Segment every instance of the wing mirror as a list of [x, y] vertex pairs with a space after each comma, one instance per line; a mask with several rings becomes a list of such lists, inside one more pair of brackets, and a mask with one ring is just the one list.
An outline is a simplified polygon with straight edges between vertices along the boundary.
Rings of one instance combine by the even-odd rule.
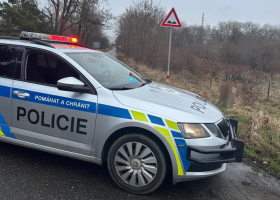
[[84, 83], [77, 79], [73, 77], [67, 77], [62, 79], [61, 79], [57, 81], [57, 88], [60, 90], [68, 91], [79, 92], [84, 93], [89, 91], [90, 89], [90, 88], [85, 86]]

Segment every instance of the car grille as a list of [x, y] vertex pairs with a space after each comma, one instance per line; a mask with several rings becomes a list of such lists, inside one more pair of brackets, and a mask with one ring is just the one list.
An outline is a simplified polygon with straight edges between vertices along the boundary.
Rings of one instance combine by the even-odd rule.
[[195, 163], [192, 162], [189, 167], [187, 172], [203, 172], [210, 171], [218, 169], [222, 167], [222, 163], [214, 164], [202, 164], [204, 165]]
[[217, 124], [217, 125], [220, 129], [220, 130], [224, 136], [225, 137], [227, 137], [229, 132], [229, 127], [227, 122], [224, 118], [222, 121]]

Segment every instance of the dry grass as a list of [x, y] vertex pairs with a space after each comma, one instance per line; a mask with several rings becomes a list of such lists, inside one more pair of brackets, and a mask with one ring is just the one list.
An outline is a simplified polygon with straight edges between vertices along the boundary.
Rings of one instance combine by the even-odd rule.
[[113, 48], [107, 48], [105, 49], [95, 49], [95, 50], [103, 52], [107, 52], [111, 50]]
[[[258, 101], [249, 106], [242, 105], [240, 101], [237, 100], [232, 109], [226, 109], [218, 104], [219, 92], [222, 81], [217, 79], [212, 81], [212, 85], [210, 88], [210, 78], [202, 76], [203, 80], [198, 80], [185, 72], [181, 72], [181, 74], [175, 74], [171, 72], [170, 80], [169, 84], [173, 86], [187, 90], [197, 94], [207, 99], [219, 107], [226, 116], [237, 118], [239, 121], [239, 127], [238, 136], [245, 141], [245, 154], [261, 163], [265, 163], [264, 167], [273, 171], [280, 175], [280, 119], [279, 121], [280, 113], [280, 104], [278, 100], [280, 97], [280, 81], [274, 81], [272, 86], [272, 100], [266, 101], [266, 93], [265, 88], [261, 93]], [[137, 63], [133, 60], [122, 55], [119, 55], [119, 59], [138, 72], [146, 78], [159, 82], [166, 83], [166, 72], [159, 69], [152, 69], [142, 64]], [[265, 85], [268, 83], [262, 83]]]

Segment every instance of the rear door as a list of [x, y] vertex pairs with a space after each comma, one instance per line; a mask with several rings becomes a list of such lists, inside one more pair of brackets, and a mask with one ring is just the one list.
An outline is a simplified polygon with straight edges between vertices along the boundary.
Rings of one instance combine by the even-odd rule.
[[83, 93], [57, 90], [56, 84], [59, 79], [70, 77], [74, 77], [80, 80], [89, 86], [87, 80], [85, 80], [81, 74], [66, 61], [52, 53], [33, 49], [27, 49], [25, 56], [25, 66], [22, 80], [14, 81], [12, 92], [12, 118], [13, 132], [16, 138], [20, 140], [58, 149], [90, 156], [94, 132], [96, 113], [96, 108], [97, 96], [92, 89], [89, 93]]
[[22, 52], [19, 47], [7, 45], [5, 44], [0, 44], [0, 137], [9, 137], [13, 134], [10, 134], [11, 120], [11, 90], [14, 79], [20, 77], [20, 68], [22, 56]]

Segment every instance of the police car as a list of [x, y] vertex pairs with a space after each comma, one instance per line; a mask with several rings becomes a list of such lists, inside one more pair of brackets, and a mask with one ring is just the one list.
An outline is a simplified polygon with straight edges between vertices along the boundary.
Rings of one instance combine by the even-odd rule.
[[172, 174], [173, 183], [198, 179], [218, 174], [226, 170], [226, 163], [242, 161], [244, 142], [236, 138], [238, 120], [225, 118], [218, 108], [203, 98], [187, 91], [148, 80], [119, 61], [103, 53], [77, 43], [77, 38], [42, 34], [38, 33], [22, 32], [19, 38], [11, 37], [0, 37], [0, 141], [70, 157], [107, 166], [113, 180], [123, 189], [130, 192], [140, 194], [150, 193], [160, 186], [168, 174]]

